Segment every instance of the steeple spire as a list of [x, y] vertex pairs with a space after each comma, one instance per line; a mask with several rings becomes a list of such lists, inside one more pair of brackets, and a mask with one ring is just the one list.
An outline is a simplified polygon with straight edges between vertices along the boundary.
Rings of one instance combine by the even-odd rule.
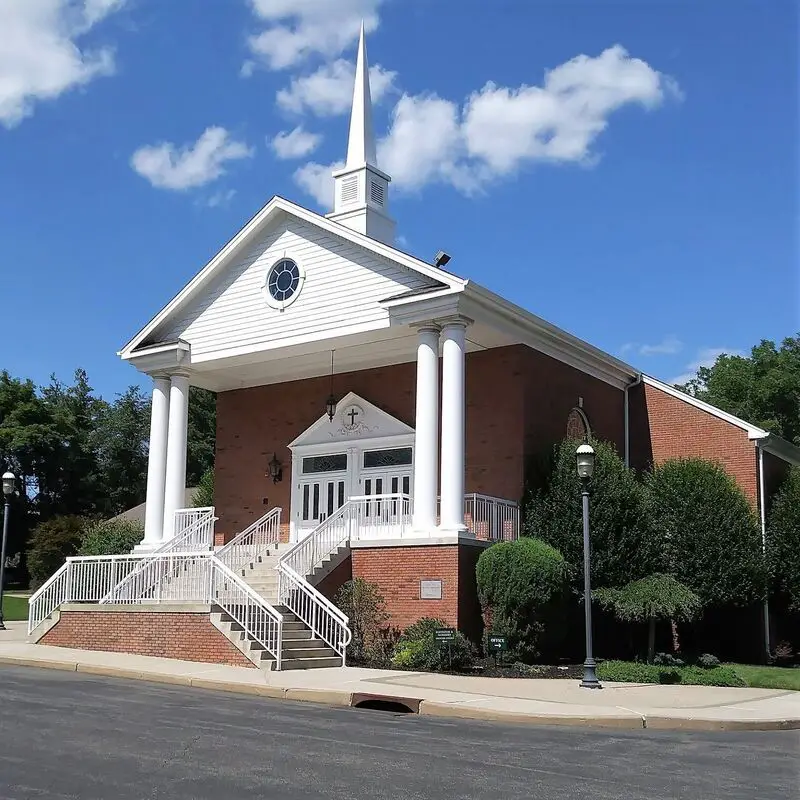
[[370, 87], [369, 68], [366, 46], [364, 22], [362, 21], [360, 31], [349, 133], [346, 168], [356, 168], [366, 165], [377, 166], [376, 149], [372, 116], [372, 107]]
[[333, 173], [334, 183], [334, 209], [327, 217], [353, 230], [390, 245], [395, 245], [395, 224], [388, 214], [388, 208], [390, 176], [380, 170], [377, 165], [375, 136], [373, 127], [371, 94], [364, 25], [362, 21], [359, 39], [346, 162], [343, 168]]

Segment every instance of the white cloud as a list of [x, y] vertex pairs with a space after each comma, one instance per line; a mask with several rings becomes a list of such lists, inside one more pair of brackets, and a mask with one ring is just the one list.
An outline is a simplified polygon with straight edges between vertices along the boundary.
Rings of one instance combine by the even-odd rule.
[[205, 205], [210, 208], [224, 207], [228, 206], [233, 198], [236, 194], [236, 190], [232, 189], [221, 190], [213, 194], [206, 200]]
[[148, 180], [154, 187], [172, 190], [183, 190], [204, 185], [218, 178], [225, 173], [226, 162], [251, 157], [254, 151], [244, 143], [232, 139], [228, 131], [221, 127], [209, 127], [194, 143], [178, 148], [175, 144], [166, 142], [140, 148], [131, 156], [131, 166], [140, 175]]
[[257, 19], [266, 25], [265, 29], [249, 38], [247, 43], [254, 58], [243, 66], [243, 75], [251, 74], [257, 63], [262, 63], [273, 71], [295, 66], [314, 56], [321, 56], [327, 59], [336, 58], [356, 40], [362, 19], [368, 33], [378, 26], [378, 10], [384, 0], [248, 0]]
[[334, 183], [331, 172], [340, 169], [344, 166], [344, 162], [340, 161], [328, 165], [324, 165], [313, 162], [308, 163], [297, 169], [293, 176], [295, 183], [317, 201], [322, 208], [329, 210], [333, 208], [334, 194]]
[[682, 342], [674, 335], [670, 334], [665, 337], [662, 341], [655, 344], [650, 344], [628, 343], [622, 346], [621, 351], [623, 353], [633, 352], [641, 356], [666, 355], [671, 355], [676, 354], [682, 350], [683, 346]]
[[288, 159], [301, 158], [308, 155], [318, 147], [323, 138], [321, 134], [316, 134], [306, 131], [301, 125], [288, 132], [280, 132], [272, 139], [267, 141], [278, 157], [284, 160]]
[[[402, 96], [393, 110], [389, 132], [378, 144], [378, 165], [393, 177], [392, 187], [413, 192], [430, 183], [446, 183], [467, 194], [479, 191], [498, 179], [517, 173], [524, 166], [535, 162], [593, 164], [598, 159], [592, 148], [599, 134], [608, 126], [611, 114], [628, 104], [650, 109], [660, 106], [667, 97], [681, 98], [675, 80], [653, 69], [644, 61], [630, 57], [625, 49], [616, 44], [595, 57], [580, 55], [546, 73], [542, 86], [500, 87], [491, 82], [469, 96], [462, 105], [431, 93]], [[314, 186], [313, 197], [330, 196], [330, 191], [321, 192], [318, 186], [327, 167], [311, 164], [294, 175], [302, 187]]]
[[686, 365], [683, 373], [672, 379], [669, 383], [676, 384], [684, 384], [695, 378], [698, 370], [702, 367], [712, 367], [720, 355], [741, 356], [745, 355], [741, 350], [729, 348], [714, 348], [708, 347], [703, 348], [698, 351], [694, 360]]
[[[279, 91], [276, 98], [278, 106], [285, 111], [296, 114], [309, 111], [318, 116], [334, 116], [348, 112], [352, 102], [355, 71], [355, 64], [344, 59], [338, 59], [331, 63], [322, 65], [313, 74], [293, 79], [288, 87]], [[397, 73], [385, 69], [379, 65], [370, 67], [370, 86], [373, 102], [377, 103], [393, 88]]]
[[0, 122], [7, 128], [13, 127], [32, 114], [37, 102], [55, 99], [67, 91], [88, 83], [97, 77], [111, 75], [115, 71], [114, 54], [112, 48], [83, 49], [79, 39], [108, 16], [120, 10], [127, 0], [0, 0]]

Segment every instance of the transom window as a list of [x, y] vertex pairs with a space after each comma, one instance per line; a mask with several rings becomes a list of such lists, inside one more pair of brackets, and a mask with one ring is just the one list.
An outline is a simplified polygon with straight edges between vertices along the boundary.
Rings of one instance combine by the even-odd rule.
[[412, 448], [407, 447], [405, 448], [395, 448], [369, 451], [365, 451], [363, 455], [363, 465], [364, 469], [385, 467], [406, 466], [412, 464]]
[[343, 471], [347, 469], [347, 453], [306, 457], [302, 459], [302, 470], [303, 474], [312, 474], [330, 472]]
[[302, 277], [300, 268], [296, 262], [288, 258], [280, 259], [272, 268], [267, 275], [266, 288], [268, 296], [273, 302], [282, 306], [288, 304], [296, 295], [301, 285]]

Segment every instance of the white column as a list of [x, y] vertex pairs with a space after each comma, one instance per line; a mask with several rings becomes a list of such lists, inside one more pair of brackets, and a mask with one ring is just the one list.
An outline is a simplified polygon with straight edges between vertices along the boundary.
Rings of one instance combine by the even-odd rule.
[[145, 549], [154, 549], [161, 544], [163, 529], [167, 447], [170, 382], [168, 377], [154, 375], [152, 397], [146, 497], [145, 535], [141, 547]]
[[167, 541], [174, 537], [174, 512], [183, 507], [185, 502], [189, 387], [188, 377], [184, 374], [173, 374], [170, 381], [169, 420], [167, 443], [163, 541]]
[[442, 332], [442, 421], [441, 444], [441, 513], [440, 528], [443, 532], [452, 533], [466, 530], [464, 518], [465, 451], [465, 339], [466, 321], [458, 320], [444, 324]]
[[439, 327], [432, 325], [418, 329], [416, 389], [416, 408], [414, 466], [413, 528], [415, 532], [430, 534], [436, 527], [436, 512], [438, 477], [438, 422], [439, 412], [438, 395], [439, 373]]

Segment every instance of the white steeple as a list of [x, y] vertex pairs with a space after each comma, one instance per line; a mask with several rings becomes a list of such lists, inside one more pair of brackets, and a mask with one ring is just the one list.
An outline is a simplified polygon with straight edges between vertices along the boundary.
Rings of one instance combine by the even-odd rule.
[[344, 168], [333, 173], [335, 188], [333, 212], [327, 215], [330, 219], [382, 242], [393, 245], [395, 240], [395, 222], [387, 215], [388, 199], [388, 188], [391, 178], [377, 168], [376, 146], [372, 118], [372, 108], [369, 73], [364, 26], [362, 21], [359, 40], [346, 162]]

